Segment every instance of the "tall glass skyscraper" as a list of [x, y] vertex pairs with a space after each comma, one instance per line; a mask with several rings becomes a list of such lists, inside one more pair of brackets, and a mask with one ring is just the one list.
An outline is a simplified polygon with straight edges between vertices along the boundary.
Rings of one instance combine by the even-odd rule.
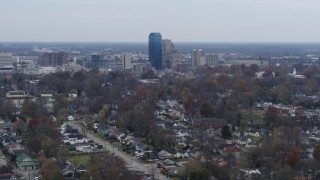
[[155, 67], [156, 70], [161, 70], [162, 68], [162, 37], [160, 33], [156, 32], [152, 33], [150, 33], [149, 38], [149, 60], [152, 66]]

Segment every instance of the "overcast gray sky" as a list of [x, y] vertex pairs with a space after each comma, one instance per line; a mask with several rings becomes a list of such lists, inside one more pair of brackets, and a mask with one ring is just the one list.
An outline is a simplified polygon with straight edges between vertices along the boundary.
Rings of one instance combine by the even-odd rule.
[[0, 0], [0, 41], [77, 41], [86, 42], [90, 41], [117, 42], [146, 42], [149, 33], [153, 31], [161, 32], [163, 37], [171, 39], [176, 42], [320, 42], [320, 0]]

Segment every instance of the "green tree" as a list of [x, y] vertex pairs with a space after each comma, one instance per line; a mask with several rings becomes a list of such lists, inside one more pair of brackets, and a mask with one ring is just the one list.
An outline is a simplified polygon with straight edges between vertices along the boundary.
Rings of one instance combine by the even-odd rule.
[[108, 110], [107, 108], [103, 108], [99, 111], [98, 115], [97, 120], [98, 118], [99, 123], [104, 123], [104, 122], [106, 119], [107, 114]]
[[213, 110], [212, 106], [209, 102], [205, 101], [206, 102], [201, 103], [200, 107], [200, 111], [201, 115], [205, 117], [209, 117], [213, 116]]
[[204, 168], [196, 168], [198, 169], [193, 169], [195, 170], [191, 171], [190, 176], [190, 180], [209, 180], [210, 175], [210, 171], [208, 169]]
[[43, 178], [45, 180], [54, 180], [63, 179], [63, 176], [58, 165], [53, 161], [52, 160], [48, 160], [44, 162], [42, 169], [48, 173], [45, 173], [43, 176]]
[[231, 138], [232, 135], [230, 129], [228, 125], [224, 125], [222, 128], [221, 132], [222, 134], [222, 138], [227, 139]]
[[320, 159], [320, 144], [316, 144], [314, 147], [313, 156], [315, 160], [319, 161]]
[[56, 153], [55, 150], [56, 152], [56, 147], [55, 147], [56, 145], [54, 141], [52, 141], [54, 140], [46, 136], [42, 136], [44, 137], [41, 137], [41, 148], [46, 156], [47, 157], [51, 157]]
[[39, 110], [38, 105], [37, 103], [31, 100], [28, 100], [24, 102], [22, 106], [21, 114], [26, 117], [30, 117], [33, 118], [38, 117]]
[[5, 115], [5, 117], [11, 119], [13, 115], [15, 107], [14, 107], [13, 103], [9, 101], [5, 101], [1, 106], [1, 109], [0, 107], [1, 114]]

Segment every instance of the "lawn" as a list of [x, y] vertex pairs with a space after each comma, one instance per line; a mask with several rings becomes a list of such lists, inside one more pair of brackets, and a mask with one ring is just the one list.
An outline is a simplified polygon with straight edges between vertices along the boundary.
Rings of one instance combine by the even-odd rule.
[[93, 155], [91, 154], [82, 154], [80, 155], [72, 155], [67, 157], [68, 160], [73, 164], [82, 164], [86, 165], [89, 161], [91, 156]]
[[[90, 159], [93, 155], [93, 153], [90, 153], [86, 154], [75, 154], [65, 157], [73, 164], [78, 164], [76, 165], [82, 164], [86, 165], [90, 160]], [[98, 152], [94, 153], [94, 154], [96, 158], [100, 156], [102, 156], [108, 154], [108, 152]]]
[[122, 143], [118, 142], [112, 142], [112, 144], [115, 148], [122, 149], [124, 147]]

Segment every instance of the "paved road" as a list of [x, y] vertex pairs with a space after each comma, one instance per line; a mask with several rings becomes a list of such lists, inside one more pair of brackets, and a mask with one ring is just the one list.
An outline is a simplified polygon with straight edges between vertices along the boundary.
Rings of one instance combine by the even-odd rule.
[[[109, 142], [96, 137], [93, 133], [86, 131], [86, 133], [87, 137], [94, 141], [96, 143], [101, 145], [105, 147], [105, 151], [106, 150], [110, 152], [113, 152], [115, 156], [121, 157], [125, 162], [127, 167], [129, 170], [142, 172], [146, 174], [154, 174], [154, 177], [158, 180], [165, 180], [169, 179], [165, 177], [156, 166], [156, 164], [146, 164], [139, 162], [136, 158], [131, 156], [120, 150], [112, 146]], [[85, 134], [82, 127], [74, 121], [69, 121], [68, 124], [73, 127], [77, 129], [81, 134]]]

